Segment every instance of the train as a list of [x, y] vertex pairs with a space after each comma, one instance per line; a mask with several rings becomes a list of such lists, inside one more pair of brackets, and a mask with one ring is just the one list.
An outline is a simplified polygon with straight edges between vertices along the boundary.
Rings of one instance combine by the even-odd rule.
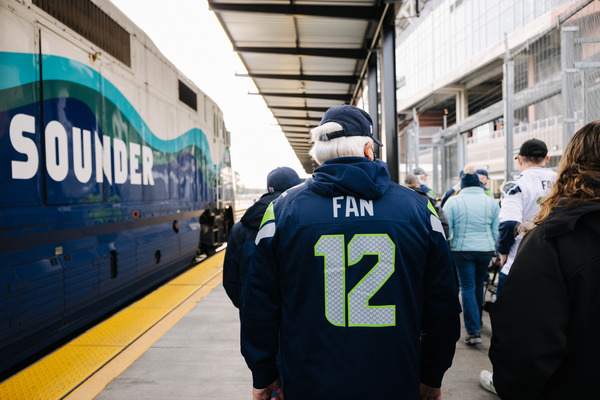
[[5, 377], [38, 356], [164, 281], [190, 267], [200, 254], [210, 255], [225, 241], [234, 222], [234, 174], [231, 166], [230, 137], [220, 107], [166, 59], [149, 37], [108, 0], [0, 0], [0, 259], [0, 377]]

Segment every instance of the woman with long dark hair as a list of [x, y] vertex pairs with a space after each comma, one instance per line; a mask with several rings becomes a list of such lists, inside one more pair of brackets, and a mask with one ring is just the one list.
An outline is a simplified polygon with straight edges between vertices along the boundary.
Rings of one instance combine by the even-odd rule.
[[493, 385], [502, 399], [557, 399], [598, 398], [600, 391], [599, 368], [600, 350], [597, 341], [600, 327], [600, 120], [583, 126], [569, 142], [561, 161], [558, 178], [549, 196], [544, 202], [535, 222], [537, 226], [527, 233], [519, 248], [507, 282], [491, 313], [493, 334], [490, 356], [494, 369]]

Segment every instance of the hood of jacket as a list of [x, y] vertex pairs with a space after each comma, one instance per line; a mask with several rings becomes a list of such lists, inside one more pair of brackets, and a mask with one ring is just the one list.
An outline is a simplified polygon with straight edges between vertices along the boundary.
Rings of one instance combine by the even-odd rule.
[[243, 225], [247, 227], [258, 231], [265, 212], [270, 203], [277, 199], [281, 194], [281, 192], [275, 192], [273, 193], [267, 193], [263, 194], [259, 200], [249, 207], [243, 216], [240, 221]]
[[411, 187], [410, 189], [411, 189], [417, 193], [425, 197], [428, 197], [427, 193], [422, 189], [419, 187], [420, 188], [415, 188]]
[[386, 164], [379, 160], [374, 162], [365, 157], [340, 157], [325, 161], [324, 163], [313, 172], [313, 178], [308, 181], [309, 187], [313, 191], [325, 197], [333, 197], [347, 195], [370, 200], [381, 198], [386, 191], [390, 183], [390, 176]]
[[548, 239], [559, 236], [574, 230], [577, 223], [583, 223], [598, 236], [600, 237], [600, 201], [588, 201], [573, 204], [567, 207], [558, 207], [554, 209], [543, 223], [544, 227], [544, 238]]

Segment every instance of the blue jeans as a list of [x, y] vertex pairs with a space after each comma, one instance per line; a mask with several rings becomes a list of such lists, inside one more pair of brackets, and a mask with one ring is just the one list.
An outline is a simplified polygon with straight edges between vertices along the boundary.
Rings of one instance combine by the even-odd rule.
[[488, 275], [488, 266], [492, 256], [491, 252], [451, 252], [456, 266], [458, 275], [463, 306], [463, 316], [466, 330], [469, 334], [480, 333], [480, 323], [483, 304], [483, 291], [484, 283]]

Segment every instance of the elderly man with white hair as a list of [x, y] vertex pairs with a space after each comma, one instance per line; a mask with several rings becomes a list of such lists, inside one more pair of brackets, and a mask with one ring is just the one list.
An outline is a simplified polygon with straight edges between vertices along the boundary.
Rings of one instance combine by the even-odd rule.
[[430, 198], [435, 200], [436, 197], [434, 191], [427, 186], [427, 175], [426, 171], [422, 168], [421, 167], [417, 167], [413, 169], [413, 173], [418, 179], [420, 186], [421, 190], [423, 190], [426, 194]]
[[[314, 145], [310, 153], [321, 165], [305, 183], [289, 190], [267, 209], [256, 240], [257, 246], [250, 268], [246, 294], [242, 310], [242, 352], [252, 373], [255, 399], [268, 399], [274, 391], [279, 399], [320, 399], [361, 400], [369, 398], [441, 399], [441, 384], [444, 373], [451, 365], [460, 330], [458, 293], [450, 256], [441, 223], [428, 200], [411, 190], [392, 182], [385, 163], [374, 159], [373, 144], [382, 145], [373, 137], [371, 117], [355, 106], [343, 105], [331, 108], [324, 115], [319, 126], [311, 131]], [[280, 384], [275, 358], [279, 344], [283, 367], [283, 389]]]

